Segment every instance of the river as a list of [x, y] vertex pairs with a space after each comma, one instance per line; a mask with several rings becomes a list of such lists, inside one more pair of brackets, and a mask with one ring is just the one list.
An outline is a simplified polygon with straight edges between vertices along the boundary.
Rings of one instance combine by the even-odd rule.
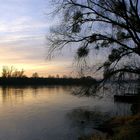
[[72, 94], [74, 90], [77, 90], [77, 87], [63, 86], [47, 86], [45, 87], [0, 87], [0, 140], [78, 140], [79, 137], [93, 133], [98, 132], [94, 128], [103, 121], [108, 118], [114, 116], [131, 114], [131, 105], [122, 103], [114, 103], [113, 96], [109, 96], [102, 94], [103, 96], [88, 97], [84, 96], [80, 96]]

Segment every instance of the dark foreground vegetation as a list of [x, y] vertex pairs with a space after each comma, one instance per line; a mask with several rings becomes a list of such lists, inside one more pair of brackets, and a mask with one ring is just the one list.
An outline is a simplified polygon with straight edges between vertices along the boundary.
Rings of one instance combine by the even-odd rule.
[[19, 78], [21, 77], [15, 77], [5, 78], [1, 77], [0, 80], [0, 85], [40, 85], [38, 86], [44, 85], [42, 86], [49, 85], [86, 85], [95, 84], [97, 81], [94, 79], [90, 77], [78, 78], [38, 78], [40, 77], [36, 78], [29, 78], [25, 77]]
[[78, 140], [139, 140], [140, 136], [140, 114], [136, 114], [136, 115], [129, 116], [117, 117], [111, 119], [107, 121], [98, 128], [99, 130], [104, 132], [103, 134], [99, 134], [87, 137], [83, 137]]

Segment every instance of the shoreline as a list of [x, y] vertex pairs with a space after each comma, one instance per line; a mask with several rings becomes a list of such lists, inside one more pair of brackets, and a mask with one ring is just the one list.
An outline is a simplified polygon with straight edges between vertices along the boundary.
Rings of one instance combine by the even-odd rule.
[[33, 85], [38, 86], [53, 85], [88, 85], [97, 84], [97, 81], [93, 78], [88, 79], [90, 78], [40, 78], [42, 77], [38, 78], [31, 78], [25, 77], [21, 78], [17, 78], [11, 77], [13, 78], [0, 78], [0, 86], [19, 86], [17, 85], [23, 86], [21, 85], [25, 86], [29, 86]]
[[91, 136], [87, 136], [79, 138], [79, 140], [139, 140], [140, 136], [140, 113], [138, 113], [138, 114], [126, 116], [122, 116], [114, 117], [111, 119], [110, 119], [98, 127], [96, 129], [100, 131], [101, 132], [103, 133], [101, 134], [96, 134]]

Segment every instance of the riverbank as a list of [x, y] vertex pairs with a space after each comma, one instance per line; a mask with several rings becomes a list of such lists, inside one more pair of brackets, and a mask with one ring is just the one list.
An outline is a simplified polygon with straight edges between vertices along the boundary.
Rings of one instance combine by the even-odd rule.
[[118, 117], [113, 118], [105, 122], [105, 123], [98, 127], [98, 131], [99, 130], [103, 132], [103, 134], [99, 134], [87, 137], [79, 138], [79, 140], [139, 140], [140, 136], [140, 112], [139, 114], [130, 116]]
[[3, 86], [15, 86], [20, 85], [20, 86], [24, 85], [22, 86], [37, 85], [41, 86], [44, 85], [42, 86], [51, 85], [90, 85], [95, 84], [98, 82], [93, 78], [87, 78], [89, 77], [81, 78], [46, 78], [40, 77], [36, 78], [22, 77], [12, 77], [6, 78], [0, 77], [0, 85]]

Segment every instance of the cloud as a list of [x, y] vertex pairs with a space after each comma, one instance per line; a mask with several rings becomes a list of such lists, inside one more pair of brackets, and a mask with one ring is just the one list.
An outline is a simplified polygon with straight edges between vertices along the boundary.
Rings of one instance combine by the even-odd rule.
[[49, 22], [45, 21], [40, 21], [33, 19], [29, 17], [21, 17], [19, 18], [18, 18], [11, 22], [10, 23], [6, 21], [0, 21], [0, 32], [3, 33], [14, 33], [21, 32], [26, 33], [24, 32], [39, 31], [41, 29], [47, 29], [54, 23], [51, 23], [48, 21]]
[[47, 13], [47, 11], [50, 11], [49, 2], [44, 0], [7, 0], [2, 2], [1, 1], [0, 10], [1, 15], [0, 26], [0, 71], [2, 67], [2, 66], [6, 65], [9, 66], [13, 66], [19, 69], [24, 69], [28, 75], [30, 75], [34, 72], [39, 72], [42, 76], [44, 75], [61, 73], [62, 74], [69, 73], [69, 69], [68, 66], [71, 65], [71, 61], [70, 56], [69, 58], [65, 52], [65, 56], [56, 58], [58, 59], [53, 59], [53, 61], [46, 61], [47, 49], [46, 42], [47, 42], [45, 38], [49, 30], [49, 27], [57, 24], [58, 21], [54, 20], [50, 20], [44, 13]]

